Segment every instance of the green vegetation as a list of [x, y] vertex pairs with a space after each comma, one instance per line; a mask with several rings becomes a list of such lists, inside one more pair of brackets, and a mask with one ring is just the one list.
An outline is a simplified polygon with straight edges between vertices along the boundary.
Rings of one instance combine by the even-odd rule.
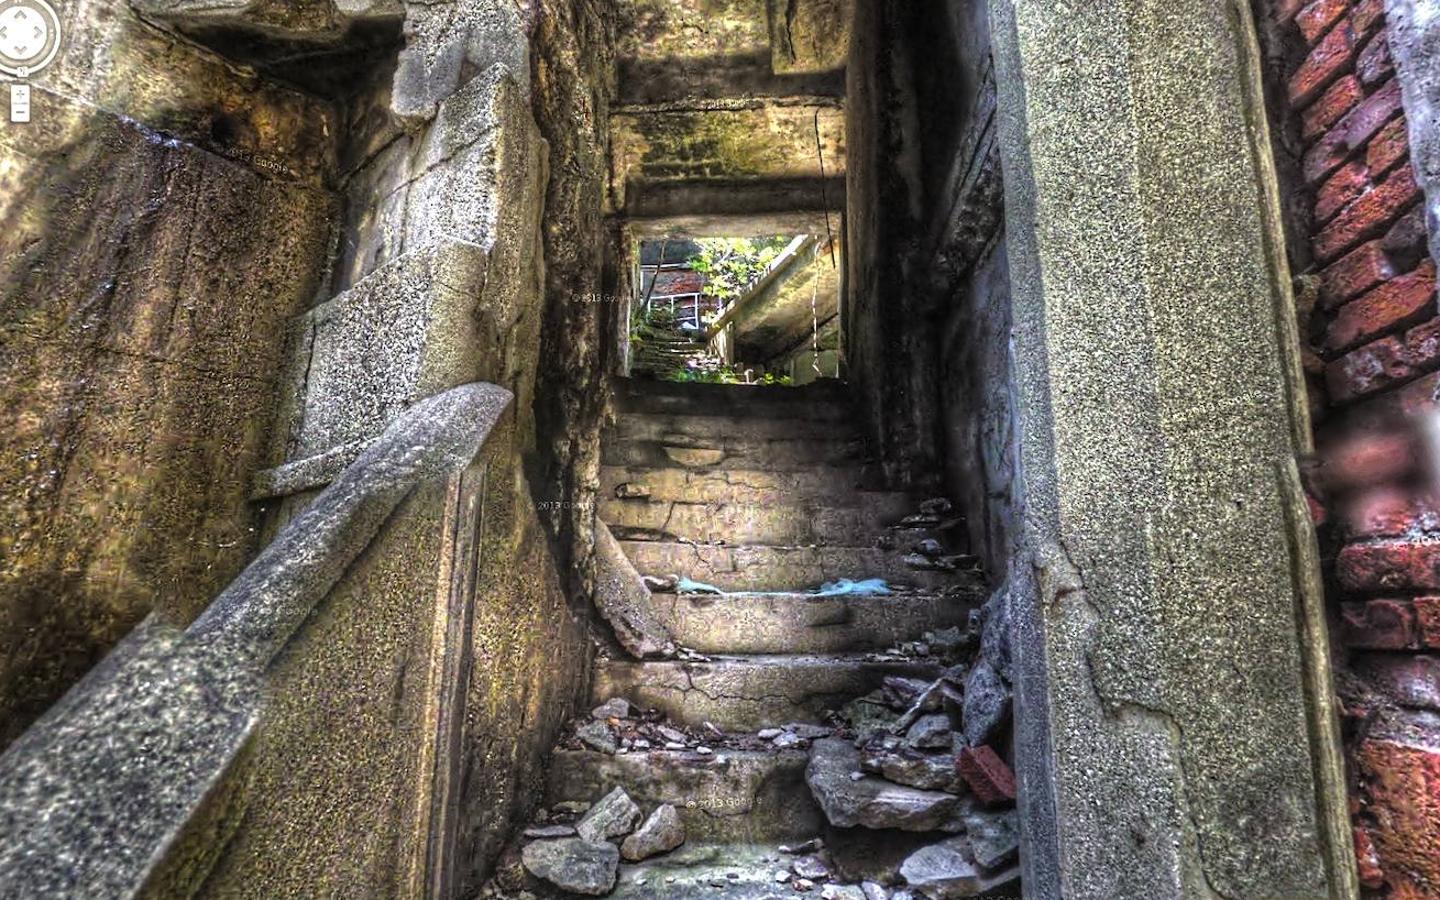
[[689, 261], [690, 266], [707, 278], [706, 293], [727, 303], [740, 295], [751, 282], [760, 277], [791, 241], [791, 237], [784, 235], [759, 238], [704, 238], [697, 241], [702, 250]]

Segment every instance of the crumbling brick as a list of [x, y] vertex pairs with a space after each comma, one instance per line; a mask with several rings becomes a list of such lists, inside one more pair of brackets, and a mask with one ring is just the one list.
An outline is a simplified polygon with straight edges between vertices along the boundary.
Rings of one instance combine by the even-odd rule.
[[1356, 51], [1357, 37], [1348, 17], [1339, 21], [1315, 46], [1300, 67], [1292, 76], [1289, 83], [1289, 100], [1294, 107], [1304, 107], [1317, 97], [1339, 76], [1352, 68]]
[[1382, 129], [1385, 124], [1402, 111], [1402, 100], [1398, 81], [1392, 80], [1359, 103], [1339, 120], [1306, 154], [1302, 163], [1305, 178], [1312, 184], [1316, 184], [1341, 165]]
[[1416, 324], [1435, 315], [1435, 266], [1427, 260], [1409, 274], [1384, 283], [1357, 299], [1342, 306], [1326, 331], [1325, 349], [1335, 351], [1346, 350], [1403, 327]]
[[966, 747], [961, 750], [956, 763], [959, 774], [977, 798], [987, 805], [998, 805], [1015, 802], [1016, 788], [1013, 772], [990, 746], [982, 745], [974, 748]]
[[1313, 141], [1320, 136], [1354, 107], [1365, 95], [1358, 79], [1352, 75], [1346, 75], [1338, 80], [1314, 103], [1304, 110], [1301, 117], [1303, 139], [1307, 142]]
[[1382, 233], [1420, 198], [1420, 191], [1411, 166], [1407, 164], [1390, 175], [1380, 184], [1354, 202], [1314, 238], [1314, 250], [1317, 258], [1323, 262], [1336, 258], [1362, 241]]

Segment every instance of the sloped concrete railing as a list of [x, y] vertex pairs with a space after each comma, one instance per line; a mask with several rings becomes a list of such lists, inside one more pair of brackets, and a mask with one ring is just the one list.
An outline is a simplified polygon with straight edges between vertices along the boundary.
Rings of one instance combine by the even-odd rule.
[[376, 536], [395, 508], [423, 481], [461, 471], [473, 461], [513, 399], [509, 391], [486, 383], [456, 388], [412, 406], [293, 521], [187, 630], [148, 617], [0, 758], [0, 896], [34, 898], [189, 896], [205, 876], [234, 824], [244, 785], [237, 773], [260, 718], [262, 675], [270, 662]]

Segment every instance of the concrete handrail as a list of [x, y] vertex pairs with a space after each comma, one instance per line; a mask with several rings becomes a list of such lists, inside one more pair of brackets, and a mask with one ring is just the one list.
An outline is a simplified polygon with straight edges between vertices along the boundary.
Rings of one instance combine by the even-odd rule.
[[470, 384], [420, 402], [398, 417], [371, 446], [283, 530], [187, 630], [149, 617], [0, 757], [0, 896], [35, 898], [189, 896], [209, 869], [225, 835], [234, 827], [243, 791], [235, 774], [259, 720], [263, 670], [371, 542], [398, 505], [421, 483], [470, 466], [513, 399], [510, 392], [490, 384]]
[[749, 285], [742, 294], [724, 309], [719, 317], [706, 329], [705, 340], [711, 340], [725, 328], [739, 311], [767, 289], [787, 269], [798, 262], [809, 262], [801, 258], [802, 254], [819, 246], [819, 238], [813, 235], [797, 235], [775, 259], [762, 275]]

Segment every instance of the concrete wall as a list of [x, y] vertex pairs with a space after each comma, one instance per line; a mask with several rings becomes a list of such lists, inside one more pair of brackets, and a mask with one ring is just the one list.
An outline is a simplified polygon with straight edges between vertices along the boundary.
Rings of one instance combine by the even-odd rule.
[[1440, 818], [1434, 801], [1440, 789], [1440, 611], [1431, 562], [1440, 534], [1440, 517], [1422, 427], [1435, 414], [1440, 383], [1440, 323], [1434, 270], [1435, 204], [1433, 112], [1440, 100], [1433, 71], [1440, 62], [1440, 34], [1414, 4], [1367, 2], [1300, 3], [1275, 1], [1260, 12], [1272, 60], [1272, 110], [1290, 220], [1289, 257], [1302, 307], [1302, 327], [1318, 455], [1312, 463], [1309, 494], [1324, 553], [1337, 678], [1344, 707], [1356, 849], [1362, 886], [1387, 897], [1440, 896]]
[[121, 0], [64, 3], [65, 41], [61, 57], [34, 82], [32, 122], [0, 128], [4, 273], [0, 298], [0, 518], [8, 524], [0, 538], [0, 748], [7, 744], [151, 609], [187, 622], [235, 575], [256, 547], [256, 511], [247, 503], [248, 481], [262, 462], [274, 413], [285, 320], [312, 300], [323, 270], [335, 194], [326, 187], [333, 160], [334, 112], [328, 104], [224, 65], [219, 59], [141, 23]]

